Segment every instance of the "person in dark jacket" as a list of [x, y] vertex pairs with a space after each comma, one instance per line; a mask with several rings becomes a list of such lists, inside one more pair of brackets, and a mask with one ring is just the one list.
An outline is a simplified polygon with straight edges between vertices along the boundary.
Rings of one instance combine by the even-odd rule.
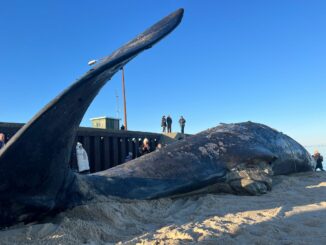
[[150, 153], [151, 151], [149, 143], [149, 141], [146, 137], [143, 141], [143, 143], [139, 150], [140, 156]]
[[179, 122], [181, 129], [181, 133], [184, 134], [184, 130], [186, 121], [183, 117], [182, 115], [179, 120]]
[[163, 116], [161, 122], [162, 132], [165, 133], [166, 132], [166, 128], [167, 124], [165, 116]]
[[167, 129], [168, 133], [171, 133], [172, 129], [172, 118], [170, 116], [169, 114], [166, 120], [167, 122]]
[[320, 171], [326, 171], [323, 168], [322, 161], [323, 163], [323, 156], [319, 154], [321, 153], [318, 152], [318, 150], [315, 150], [313, 157], [314, 158], [316, 162], [316, 166], [315, 171], [318, 169], [322, 170]]
[[0, 133], [0, 150], [5, 144], [5, 135], [2, 133]]

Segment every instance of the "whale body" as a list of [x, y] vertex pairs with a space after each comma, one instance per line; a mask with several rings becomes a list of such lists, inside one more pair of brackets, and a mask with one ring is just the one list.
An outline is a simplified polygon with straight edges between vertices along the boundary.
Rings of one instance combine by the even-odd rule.
[[272, 175], [280, 175], [313, 170], [315, 162], [305, 148], [288, 136], [265, 125], [251, 122], [225, 124], [209, 129], [180, 141], [171, 144], [150, 154], [148, 154], [129, 162], [87, 177], [81, 177], [93, 194], [98, 195], [108, 195], [134, 199], [150, 199], [189, 193], [211, 186], [217, 191], [221, 190], [234, 193], [255, 195], [265, 193], [272, 188]]
[[183, 9], [179, 9], [166, 17], [109, 56], [105, 57], [83, 76], [49, 103], [15, 134], [0, 152], [0, 228], [6, 227], [17, 223], [34, 221], [53, 213], [82, 204], [91, 200], [95, 201], [102, 196], [108, 196], [132, 199], [149, 199], [207, 191], [222, 191], [245, 194], [262, 194], [271, 189], [271, 175], [276, 174], [287, 174], [295, 172], [312, 170], [314, 163], [307, 151], [299, 144], [289, 137], [261, 124], [252, 123], [224, 124], [171, 144], [164, 148], [105, 171], [86, 176], [77, 175], [69, 169], [69, 159], [78, 127], [87, 109], [100, 90], [114, 74], [139, 53], [151, 47], [175, 29], [183, 17]]

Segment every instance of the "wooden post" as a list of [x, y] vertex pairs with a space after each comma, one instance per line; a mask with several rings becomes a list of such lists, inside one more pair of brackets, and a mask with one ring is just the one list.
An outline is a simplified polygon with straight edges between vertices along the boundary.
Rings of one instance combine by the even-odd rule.
[[119, 141], [121, 142], [119, 142], [120, 146], [120, 160], [119, 164], [124, 163], [124, 161], [126, 157], [127, 153], [126, 155], [126, 139], [125, 137], [121, 137]]
[[94, 164], [92, 157], [93, 157], [92, 153], [93, 153], [91, 150], [91, 141], [90, 136], [85, 136], [84, 138], [83, 147], [85, 150], [88, 156], [90, 171], [93, 172], [94, 170]]
[[119, 143], [120, 139], [116, 137], [112, 137], [113, 145], [113, 166], [115, 166], [119, 164], [119, 159], [120, 149], [120, 145]]
[[128, 138], [128, 153], [131, 152], [132, 152], [133, 156], [134, 159], [135, 157], [135, 153], [136, 153], [134, 148], [134, 144], [132, 138]]
[[112, 167], [111, 158], [111, 151], [110, 146], [111, 148], [109, 137], [104, 137], [104, 148], [103, 146], [104, 150], [104, 170], [109, 168]]
[[95, 136], [94, 139], [94, 143], [93, 147], [94, 147], [93, 151], [94, 157], [93, 156], [94, 162], [93, 164], [94, 168], [94, 172], [97, 172], [103, 170], [101, 164], [101, 154], [100, 150], [101, 138], [99, 136]]

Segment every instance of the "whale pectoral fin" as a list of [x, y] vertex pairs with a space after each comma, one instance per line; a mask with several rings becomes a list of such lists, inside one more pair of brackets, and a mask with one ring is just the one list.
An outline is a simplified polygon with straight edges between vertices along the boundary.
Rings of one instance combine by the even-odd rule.
[[235, 193], [239, 194], [243, 194], [258, 195], [265, 194], [266, 192], [271, 190], [272, 186], [272, 177], [273, 173], [272, 168], [270, 164], [266, 162], [261, 162], [253, 166], [252, 164], [249, 168], [247, 163], [241, 164], [236, 168], [231, 170], [227, 175], [226, 181], [230, 187]]

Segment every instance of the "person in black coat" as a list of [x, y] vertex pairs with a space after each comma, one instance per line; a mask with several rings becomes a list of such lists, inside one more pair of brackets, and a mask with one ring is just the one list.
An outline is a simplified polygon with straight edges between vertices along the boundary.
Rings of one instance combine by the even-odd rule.
[[162, 132], [165, 133], [166, 131], [167, 122], [165, 116], [163, 116], [161, 122]]
[[143, 141], [143, 143], [139, 149], [140, 156], [147, 154], [151, 152], [151, 149], [149, 143], [149, 141], [146, 137]]
[[168, 133], [171, 133], [172, 129], [172, 118], [170, 116], [169, 114], [166, 120], [167, 122], [167, 129]]
[[313, 158], [314, 158], [316, 162], [316, 166], [315, 171], [318, 169], [322, 170], [320, 171], [326, 171], [323, 168], [322, 161], [323, 163], [323, 156], [321, 155], [320, 154], [316, 149], [313, 156]]

